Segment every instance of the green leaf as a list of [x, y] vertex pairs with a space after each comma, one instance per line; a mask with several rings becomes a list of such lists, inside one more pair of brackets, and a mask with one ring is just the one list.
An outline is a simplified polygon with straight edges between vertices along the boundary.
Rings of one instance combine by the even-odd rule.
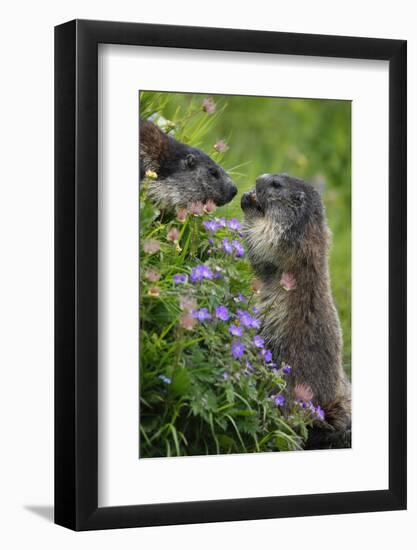
[[174, 371], [172, 378], [172, 382], [170, 388], [175, 395], [180, 396], [185, 396], [189, 390], [191, 382], [190, 376], [186, 368], [179, 368]]

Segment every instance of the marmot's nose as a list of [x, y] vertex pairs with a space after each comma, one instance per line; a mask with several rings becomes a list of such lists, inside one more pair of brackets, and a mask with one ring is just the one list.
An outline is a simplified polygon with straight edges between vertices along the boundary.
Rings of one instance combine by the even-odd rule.
[[237, 187], [233, 184], [230, 184], [229, 187], [229, 201], [231, 201], [236, 195], [238, 191]]

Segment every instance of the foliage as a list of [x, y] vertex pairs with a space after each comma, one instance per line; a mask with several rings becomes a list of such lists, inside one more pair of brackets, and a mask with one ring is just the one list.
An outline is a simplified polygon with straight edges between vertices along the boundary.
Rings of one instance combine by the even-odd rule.
[[[286, 404], [283, 394], [289, 365], [275, 365], [257, 332], [263, 314], [255, 308], [256, 287], [241, 243], [239, 198], [213, 214], [211, 205], [195, 205], [191, 212], [178, 212], [176, 219], [168, 218], [147, 200], [147, 188], [155, 174], [150, 173], [141, 188], [140, 209], [140, 366], [141, 406], [140, 411], [141, 457], [292, 450], [301, 448], [313, 418], [323, 418], [321, 409], [301, 400]], [[319, 129], [312, 126], [301, 100], [267, 100], [263, 98], [218, 97], [214, 101], [203, 96], [149, 92], [141, 92], [141, 117], [149, 117], [180, 140], [203, 149], [215, 160], [222, 163], [239, 185], [240, 193], [251, 187], [257, 174], [269, 171], [286, 171], [307, 178], [306, 165], [329, 167], [320, 155], [312, 161], [303, 146]], [[341, 275], [339, 299], [346, 293], [342, 309], [350, 333], [350, 315], [349, 251], [339, 245], [337, 252], [336, 276]], [[271, 107], [286, 118], [286, 108], [296, 118], [299, 135], [291, 144], [276, 142], [277, 132], [271, 126]], [[333, 228], [336, 244], [339, 233], [350, 239], [349, 216], [344, 208]], [[351, 201], [347, 175], [334, 196], [337, 205]], [[349, 165], [349, 152], [330, 163], [336, 171]], [[292, 154], [299, 169], [295, 171], [289, 160]], [[248, 151], [253, 152], [254, 162], [247, 164]], [[273, 146], [276, 163], [270, 159]]]

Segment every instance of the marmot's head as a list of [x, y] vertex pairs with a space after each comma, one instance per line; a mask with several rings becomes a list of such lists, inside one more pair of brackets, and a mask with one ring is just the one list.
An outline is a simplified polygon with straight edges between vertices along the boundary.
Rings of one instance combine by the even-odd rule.
[[180, 142], [167, 135], [151, 122], [141, 122], [140, 143], [141, 177], [148, 170], [156, 171], [157, 179], [153, 181], [149, 188], [149, 194], [152, 200], [159, 205], [170, 208], [177, 207], [187, 207], [190, 203], [212, 201], [219, 206], [226, 204], [232, 200], [237, 192], [237, 188], [227, 173], [206, 154], [200, 150]]
[[324, 215], [324, 210], [320, 196], [313, 186], [297, 178], [291, 177], [286, 174], [264, 174], [256, 179], [256, 188], [242, 196], [241, 205], [245, 215], [244, 231], [249, 257], [254, 268], [260, 276], [275, 273], [278, 269], [283, 270], [292, 269], [295, 263], [313, 254], [326, 255], [328, 231]]

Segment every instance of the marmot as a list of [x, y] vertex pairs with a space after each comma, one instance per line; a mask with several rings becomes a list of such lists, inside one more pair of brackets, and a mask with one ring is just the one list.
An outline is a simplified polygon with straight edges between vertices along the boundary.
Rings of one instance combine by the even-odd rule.
[[310, 184], [286, 174], [266, 174], [257, 178], [255, 190], [242, 195], [241, 204], [245, 217], [243, 229], [249, 257], [254, 270], [262, 283], [260, 291], [260, 307], [262, 314], [262, 334], [272, 352], [276, 362], [283, 361], [293, 367], [288, 379], [288, 392], [290, 396], [296, 385], [311, 389], [313, 403], [324, 408], [326, 422], [317, 425], [310, 432], [306, 449], [351, 447], [351, 419], [350, 386], [342, 366], [342, 337], [340, 323], [331, 293], [328, 263], [328, 252], [330, 236], [320, 195]]
[[218, 206], [226, 204], [232, 200], [237, 193], [237, 189], [233, 182], [224, 170], [202, 151], [180, 142], [160, 130], [155, 124], [148, 120], [140, 120], [140, 175], [141, 181], [147, 171], [153, 171], [158, 175], [149, 187], [149, 196], [154, 203], [163, 208], [170, 209], [186, 207], [192, 203], [206, 203], [211, 201]]

